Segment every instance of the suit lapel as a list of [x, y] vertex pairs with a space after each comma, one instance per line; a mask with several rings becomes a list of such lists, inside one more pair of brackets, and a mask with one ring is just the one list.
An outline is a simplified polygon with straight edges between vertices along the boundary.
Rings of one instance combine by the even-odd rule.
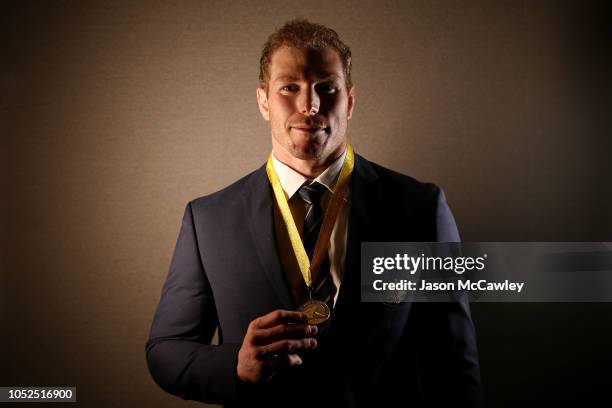
[[264, 165], [261, 168], [254, 172], [247, 185], [247, 194], [243, 195], [244, 212], [253, 244], [256, 249], [261, 266], [283, 309], [290, 310], [296, 310], [296, 305], [280, 263], [274, 230], [273, 207], [273, 194]]
[[360, 271], [361, 242], [372, 238], [376, 221], [376, 211], [379, 203], [378, 190], [376, 181], [379, 177], [368, 161], [356, 154], [355, 170], [351, 178], [350, 199], [351, 204], [350, 209], [345, 267], [343, 279], [341, 284], [336, 306], [332, 315], [332, 320], [327, 331], [328, 335], [334, 331], [334, 327], [338, 325], [338, 320], [346, 313], [356, 312], [352, 305], [360, 302], [360, 288], [361, 284]]

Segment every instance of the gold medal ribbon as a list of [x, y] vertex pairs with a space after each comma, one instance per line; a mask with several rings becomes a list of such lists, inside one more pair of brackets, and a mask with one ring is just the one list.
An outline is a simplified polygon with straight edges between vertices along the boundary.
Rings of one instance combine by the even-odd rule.
[[317, 271], [324, 257], [327, 253], [328, 246], [332, 230], [343, 203], [348, 192], [349, 181], [354, 167], [354, 152], [351, 145], [347, 143], [345, 159], [339, 175], [334, 185], [333, 193], [324, 215], [323, 223], [319, 234], [313, 255], [312, 262], [308, 257], [288, 204], [287, 198], [274, 167], [271, 153], [267, 162], [266, 169], [278, 206], [287, 229], [291, 244], [307, 288], [310, 289], [312, 285], [312, 272]]

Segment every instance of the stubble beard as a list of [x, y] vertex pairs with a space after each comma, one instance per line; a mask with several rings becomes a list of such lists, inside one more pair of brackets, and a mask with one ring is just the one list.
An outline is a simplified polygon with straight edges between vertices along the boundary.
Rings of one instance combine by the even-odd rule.
[[[340, 136], [339, 133], [346, 133], [346, 126], [340, 126], [340, 129], [331, 129], [330, 133], [326, 133], [322, 135], [309, 136], [308, 139], [301, 135], [291, 135], [291, 129], [282, 131], [282, 133], [272, 131], [272, 137], [279, 148], [283, 150], [287, 160], [297, 160], [310, 162], [319, 165], [330, 162], [337, 158], [337, 154], [342, 146], [346, 143], [345, 136]], [[338, 145], [332, 146], [336, 140]], [[276, 156], [280, 159], [282, 157]]]
[[301, 136], [294, 137], [290, 134], [287, 134], [280, 137], [274, 136], [276, 140], [290, 156], [296, 159], [308, 161], [318, 161], [323, 155], [330, 136], [326, 134], [323, 136], [316, 135], [307, 137]]

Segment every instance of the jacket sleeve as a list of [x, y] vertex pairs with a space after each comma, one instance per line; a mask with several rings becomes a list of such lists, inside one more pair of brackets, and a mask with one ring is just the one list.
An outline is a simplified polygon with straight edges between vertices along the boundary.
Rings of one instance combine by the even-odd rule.
[[179, 236], [157, 310], [155, 314], [146, 348], [146, 358], [151, 375], [157, 384], [166, 391], [186, 399], [221, 404], [229, 404], [236, 401], [239, 382], [236, 373], [237, 355], [241, 344], [231, 344], [211, 345], [211, 341], [218, 324], [218, 320], [212, 291], [202, 264], [195, 231], [191, 204], [187, 204]]
[[[418, 303], [413, 304], [418, 321], [419, 345], [419, 361], [422, 390], [424, 399], [433, 406], [451, 405], [455, 406], [474, 407], [482, 406], [483, 398], [475, 331], [467, 298], [462, 296], [459, 300], [446, 302]], [[455, 221], [446, 201], [443, 191], [437, 187], [437, 208], [436, 212], [437, 242], [459, 242], [460, 239]]]

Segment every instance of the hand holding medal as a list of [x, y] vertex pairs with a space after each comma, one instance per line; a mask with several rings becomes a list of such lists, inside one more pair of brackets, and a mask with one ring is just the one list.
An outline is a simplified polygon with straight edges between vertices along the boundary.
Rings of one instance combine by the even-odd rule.
[[249, 325], [242, 345], [238, 354], [237, 375], [243, 381], [251, 383], [260, 383], [269, 380], [280, 367], [296, 366], [302, 364], [302, 359], [297, 353], [304, 350], [311, 349], [317, 347], [317, 341], [313, 337], [318, 331], [316, 326], [307, 324], [308, 318], [304, 313], [284, 310], [276, 310], [252, 321]]

